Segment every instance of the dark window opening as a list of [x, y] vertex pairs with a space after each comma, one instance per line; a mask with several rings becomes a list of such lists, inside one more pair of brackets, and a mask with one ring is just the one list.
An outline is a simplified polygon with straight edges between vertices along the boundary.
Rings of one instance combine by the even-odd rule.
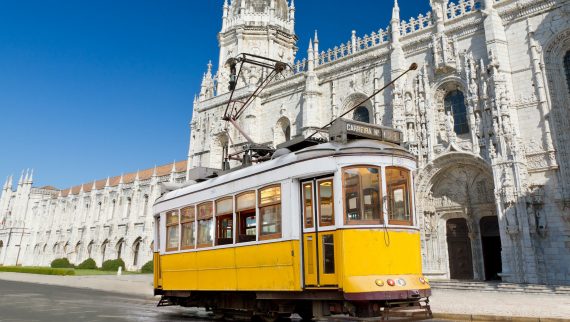
[[454, 124], [454, 130], [456, 134], [464, 134], [469, 133], [469, 127], [467, 117], [467, 108], [466, 108], [464, 95], [460, 90], [455, 90], [450, 92], [445, 96], [444, 103], [445, 111], [447, 115], [448, 111], [453, 116]]
[[370, 114], [368, 108], [367, 108], [363, 106], [359, 106], [355, 111], [353, 116], [353, 120], [366, 123], [371, 123], [370, 120]]
[[564, 71], [566, 74], [566, 82], [568, 86], [568, 91], [570, 94], [570, 50], [566, 52], [566, 56], [564, 56]]
[[326, 235], [322, 237], [323, 249], [323, 262], [324, 260], [323, 266], [325, 274], [334, 274], [335, 272], [334, 246], [334, 235]]
[[217, 220], [217, 226], [216, 224], [217, 230], [217, 245], [225, 245], [233, 243], [233, 215], [225, 215], [216, 218]]
[[255, 209], [250, 210], [242, 211], [238, 213], [239, 222], [238, 233], [238, 243], [249, 242], [256, 240], [256, 214]]

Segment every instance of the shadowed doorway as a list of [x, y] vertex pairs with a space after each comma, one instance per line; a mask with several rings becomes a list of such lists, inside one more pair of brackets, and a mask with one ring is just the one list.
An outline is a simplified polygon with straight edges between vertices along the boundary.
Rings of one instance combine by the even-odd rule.
[[450, 279], [473, 279], [473, 267], [471, 245], [471, 241], [468, 235], [468, 228], [466, 219], [462, 218], [449, 219], [446, 224], [450, 274]]
[[500, 280], [501, 278], [498, 274], [502, 271], [501, 252], [501, 244], [498, 220], [496, 216], [490, 216], [486, 217], [483, 217], [480, 222], [480, 226], [485, 273], [485, 280]]

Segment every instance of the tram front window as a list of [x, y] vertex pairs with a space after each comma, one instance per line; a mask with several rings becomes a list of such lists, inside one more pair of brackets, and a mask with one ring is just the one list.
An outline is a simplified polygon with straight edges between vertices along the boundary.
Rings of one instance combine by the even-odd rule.
[[236, 209], [238, 225], [237, 228], [237, 242], [239, 243], [255, 241], [257, 232], [256, 225], [256, 196], [254, 191], [246, 192], [241, 194], [236, 197]]
[[259, 196], [260, 231], [260, 239], [264, 240], [277, 238], [281, 238], [281, 190], [279, 185], [276, 185], [261, 189], [259, 193], [260, 197]]
[[319, 200], [318, 199], [319, 207], [319, 226], [330, 226], [334, 225], [333, 196], [333, 184], [332, 180], [327, 180], [325, 181], [319, 182], [318, 186]]
[[413, 225], [413, 219], [411, 207], [410, 180], [410, 171], [406, 169], [395, 167], [388, 167], [386, 170], [386, 176], [388, 193], [389, 223], [396, 225]]
[[213, 240], [212, 236], [213, 220], [213, 206], [212, 202], [208, 202], [202, 204], [198, 206], [198, 233], [197, 239], [198, 247], [208, 247], [212, 246]]
[[382, 224], [383, 220], [381, 211], [382, 205], [380, 196], [381, 194], [381, 173], [380, 168], [370, 166], [349, 167], [343, 170], [343, 188], [345, 208], [345, 220], [347, 224], [363, 225], [370, 224]]

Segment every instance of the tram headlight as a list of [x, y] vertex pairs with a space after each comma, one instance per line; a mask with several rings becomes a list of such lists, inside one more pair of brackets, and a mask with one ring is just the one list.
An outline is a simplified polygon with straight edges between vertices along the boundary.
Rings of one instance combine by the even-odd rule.
[[394, 287], [396, 283], [395, 282], [393, 279], [388, 279], [387, 282], [388, 285], [393, 287], [393, 285]]
[[375, 284], [380, 287], [384, 286], [385, 284], [383, 280], [379, 279], [377, 279], [376, 281], [375, 279]]
[[424, 277], [420, 277], [419, 279], [420, 283], [425, 284], [426, 284], [426, 279]]

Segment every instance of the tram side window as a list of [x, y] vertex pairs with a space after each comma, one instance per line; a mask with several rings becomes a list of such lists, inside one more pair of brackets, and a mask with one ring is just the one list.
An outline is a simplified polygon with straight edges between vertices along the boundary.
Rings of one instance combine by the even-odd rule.
[[216, 201], [216, 245], [225, 245], [233, 243], [233, 197], [228, 197]]
[[166, 238], [167, 240], [166, 251], [174, 251], [178, 250], [179, 240], [179, 215], [178, 210], [174, 210], [166, 213], [166, 231], [167, 235]]
[[263, 240], [272, 239], [281, 237], [281, 189], [280, 185], [274, 185], [259, 190], [259, 197], [260, 231], [260, 239]]
[[304, 210], [304, 228], [314, 228], [314, 223], [313, 216], [314, 218], [313, 201], [313, 182], [303, 183], [303, 188]]
[[409, 170], [397, 167], [386, 167], [386, 175], [388, 194], [388, 200], [389, 222], [390, 224], [401, 225], [413, 225], [413, 218], [411, 209], [410, 176], [410, 172]]
[[345, 208], [345, 222], [350, 225], [383, 224], [382, 214], [381, 189], [381, 173], [380, 168], [369, 166], [345, 168], [343, 171], [343, 188]]
[[201, 204], [197, 207], [198, 212], [197, 216], [198, 224], [198, 228], [197, 241], [198, 247], [208, 247], [212, 246], [213, 240], [212, 234], [213, 226], [213, 202], [209, 202]]
[[194, 248], [195, 244], [195, 206], [189, 206], [180, 210], [181, 220], [181, 249], [190, 249]]
[[256, 221], [256, 195], [255, 191], [251, 191], [240, 194], [236, 198], [236, 209], [238, 225], [237, 228], [237, 242], [239, 243], [255, 241], [257, 232]]

